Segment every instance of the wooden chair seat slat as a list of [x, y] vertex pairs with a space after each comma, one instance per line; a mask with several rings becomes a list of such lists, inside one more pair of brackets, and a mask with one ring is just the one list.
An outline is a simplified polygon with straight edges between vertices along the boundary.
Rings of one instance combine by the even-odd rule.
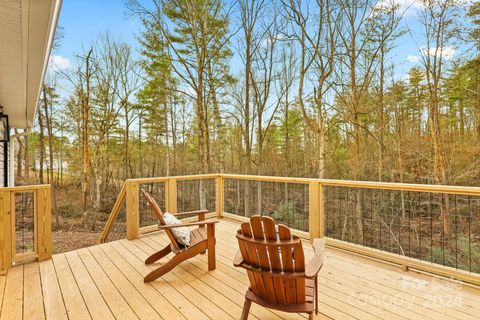
[[202, 241], [206, 241], [207, 239], [207, 228], [197, 228], [193, 230], [191, 230], [190, 235], [191, 245], [189, 246], [192, 246]]

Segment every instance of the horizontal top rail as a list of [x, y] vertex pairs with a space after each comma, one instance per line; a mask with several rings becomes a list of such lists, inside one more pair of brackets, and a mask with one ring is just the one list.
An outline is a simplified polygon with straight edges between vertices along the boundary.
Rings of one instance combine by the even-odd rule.
[[307, 184], [305, 183], [316, 182], [324, 185], [363, 188], [378, 189], [407, 191], [415, 191], [437, 193], [445, 193], [463, 195], [473, 195], [480, 196], [480, 187], [455, 186], [443, 185], [414, 184], [406, 183], [381, 182], [367, 181], [338, 180], [334, 179], [303, 178], [295, 177], [263, 176], [232, 174], [218, 174], [223, 178], [261, 181], [282, 182]]
[[128, 179], [128, 182], [144, 183], [159, 182], [165, 182], [171, 179], [180, 181], [185, 180], [189, 180], [210, 179], [217, 178], [247, 180], [259, 181], [278, 182], [305, 184], [316, 182], [328, 186], [338, 186], [358, 188], [381, 189], [390, 190], [407, 191], [454, 194], [461, 195], [469, 195], [480, 196], [480, 187], [441, 185], [416, 184], [406, 183], [363, 181], [344, 180], [311, 178], [291, 177], [269, 176], [248, 175], [240, 174], [200, 174], [198, 175], [190, 175], [163, 177], [140, 178]]
[[8, 192], [12, 192], [30, 191], [40, 189], [50, 189], [51, 185], [49, 184], [44, 184], [40, 185], [27, 185], [23, 186], [5, 187], [0, 187], [0, 192], [4, 191]]
[[212, 179], [217, 178], [223, 175], [219, 174], [199, 174], [197, 175], [190, 175], [172, 176], [158, 177], [140, 178], [136, 178], [128, 179], [125, 181], [134, 183], [133, 182], [141, 184], [144, 183], [161, 182], [165, 182], [169, 180], [191, 180]]
[[295, 177], [291, 177], [269, 176], [251, 175], [235, 174], [220, 174], [221, 177], [228, 179], [250, 180], [259, 181], [280, 182], [295, 183], [306, 184], [310, 182], [318, 180], [318, 179], [305, 178]]
[[473, 195], [480, 196], [480, 187], [453, 186], [445, 185], [412, 184], [404, 183], [375, 182], [369, 181], [334, 180], [334, 179], [314, 179], [324, 185], [351, 187], [363, 188], [378, 189], [391, 190], [406, 191], [423, 192], [438, 193], [444, 193], [462, 195]]

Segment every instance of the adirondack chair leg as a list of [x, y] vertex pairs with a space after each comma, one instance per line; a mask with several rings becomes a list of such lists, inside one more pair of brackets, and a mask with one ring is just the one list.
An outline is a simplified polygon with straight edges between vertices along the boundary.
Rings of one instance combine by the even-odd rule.
[[176, 255], [165, 264], [158, 268], [152, 271], [144, 278], [144, 282], [147, 283], [152, 281], [162, 276], [171, 270], [179, 264], [184, 261], [193, 257], [203, 251], [205, 247], [204, 243], [189, 248], [188, 250], [177, 253]]
[[249, 315], [249, 311], [251, 306], [251, 300], [245, 299], [244, 305], [242, 313], [241, 320], [247, 320]]
[[[206, 216], [205, 217], [205, 213], [201, 213], [203, 214], [199, 214], [198, 217], [198, 221], [204, 221]], [[199, 225], [199, 228], [203, 228], [206, 226], [204, 225]], [[202, 252], [200, 253], [202, 254], [206, 254], [206, 250]]]
[[315, 314], [318, 314], [318, 274], [315, 278], [314, 285], [314, 292]]
[[[202, 213], [198, 215], [198, 221], [205, 221], [205, 213]], [[205, 228], [205, 226], [206, 225], [202, 224], [197, 227], [201, 228]], [[206, 250], [202, 252], [199, 253], [203, 254], [207, 253], [207, 250]]]
[[208, 271], [213, 270], [216, 268], [215, 247], [215, 231], [214, 224], [209, 224], [207, 227], [207, 239], [208, 259]]
[[164, 265], [152, 271], [146, 276], [145, 275], [144, 282], [147, 283], [153, 281], [167, 273], [171, 270], [176, 266], [177, 266], [179, 262], [174, 260], [178, 256], [176, 256], [173, 258]]
[[171, 247], [172, 246], [168, 245], [166, 247], [159, 251], [155, 253], [150, 256], [145, 260], [145, 264], [150, 264], [159, 260], [167, 255], [171, 252]]

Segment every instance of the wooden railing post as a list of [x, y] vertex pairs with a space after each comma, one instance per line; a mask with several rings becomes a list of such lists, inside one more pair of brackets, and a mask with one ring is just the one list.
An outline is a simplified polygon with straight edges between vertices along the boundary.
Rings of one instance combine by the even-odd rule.
[[319, 183], [319, 238], [323, 238], [325, 235], [325, 205], [324, 190], [325, 186], [321, 183]]
[[38, 261], [42, 261], [46, 260], [51, 259], [52, 255], [52, 238], [51, 215], [51, 188], [49, 187], [47, 188], [37, 188], [36, 193], [36, 199], [37, 203], [36, 208], [35, 223], [35, 227], [36, 237], [35, 235], [37, 257]]
[[0, 192], [0, 271], [4, 272], [11, 267], [12, 263], [12, 231], [11, 208], [11, 194], [8, 190], [4, 192]]
[[220, 177], [215, 178], [215, 207], [217, 216], [219, 217], [223, 214], [224, 210], [224, 180], [223, 176], [218, 176]]
[[166, 210], [167, 212], [176, 213], [177, 211], [177, 180], [175, 179], [169, 179], [166, 183]]
[[318, 238], [323, 237], [324, 216], [323, 187], [321, 183], [312, 180], [309, 184], [309, 229], [310, 239]]
[[126, 236], [129, 241], [138, 237], [139, 227], [139, 184], [134, 181], [128, 181], [128, 179], [125, 183], [126, 189]]

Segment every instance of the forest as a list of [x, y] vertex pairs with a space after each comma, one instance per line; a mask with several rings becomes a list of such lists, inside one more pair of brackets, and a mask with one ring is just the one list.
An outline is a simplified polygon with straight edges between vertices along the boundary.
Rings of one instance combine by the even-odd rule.
[[[410, 3], [392, 0], [311, 0], [236, 0], [129, 0], [124, 2], [126, 18], [140, 20], [143, 29], [136, 36], [140, 51], [105, 30], [83, 45], [68, 69], [49, 69], [41, 94], [35, 128], [16, 138], [16, 184], [51, 183], [53, 191], [53, 209], [56, 228], [98, 231], [97, 222], [107, 217], [124, 179], [215, 172], [450, 185], [480, 186], [480, 3], [456, 0], [423, 0]], [[409, 59], [416, 62], [405, 73], [396, 49], [406, 38], [420, 40]], [[57, 31], [56, 48], [61, 47], [63, 29]]]

